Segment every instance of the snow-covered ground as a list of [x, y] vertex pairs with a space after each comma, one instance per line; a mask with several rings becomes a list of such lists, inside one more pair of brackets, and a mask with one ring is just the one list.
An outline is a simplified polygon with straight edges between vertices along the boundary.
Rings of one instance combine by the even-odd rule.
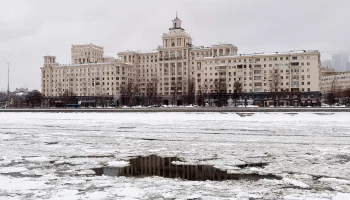
[[[291, 200], [314, 199], [350, 200], [350, 113], [201, 113], [0, 113], [0, 200], [17, 199], [197, 199], [286, 199]], [[107, 166], [127, 166], [129, 157], [153, 155], [165, 156], [176, 156], [182, 158], [181, 164], [209, 164], [221, 169], [227, 169], [229, 173], [247, 173], [274, 174], [282, 177], [282, 180], [270, 180], [264, 179], [257, 181], [189, 181], [156, 177], [121, 177], [95, 176], [92, 168]], [[239, 168], [234, 166], [249, 163], [258, 163], [265, 162], [270, 163], [263, 168], [255, 167]]]

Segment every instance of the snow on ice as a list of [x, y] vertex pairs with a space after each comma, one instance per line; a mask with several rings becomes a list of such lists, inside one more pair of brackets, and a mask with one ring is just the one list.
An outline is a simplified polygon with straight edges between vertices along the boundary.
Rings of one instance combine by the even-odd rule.
[[[194, 198], [209, 199], [309, 199], [335, 200], [350, 199], [350, 113], [253, 113], [247, 114], [225, 113], [0, 113], [0, 199], [163, 199], [167, 198], [182, 199]], [[172, 162], [178, 165], [212, 165], [229, 173], [266, 175], [270, 174], [281, 177], [281, 181], [272, 179], [211, 181], [187, 181], [179, 178], [173, 179], [155, 176], [149, 177], [125, 177], [97, 176], [92, 169], [104, 167], [125, 167], [130, 165], [129, 158], [153, 155], [165, 157], [176, 157], [182, 160]]]

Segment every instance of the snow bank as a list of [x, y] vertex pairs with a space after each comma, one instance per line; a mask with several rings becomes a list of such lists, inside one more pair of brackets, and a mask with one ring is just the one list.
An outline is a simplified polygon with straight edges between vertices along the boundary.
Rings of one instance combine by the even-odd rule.
[[25, 178], [9, 178], [4, 176], [0, 176], [0, 190], [11, 191], [15, 191], [32, 190], [36, 190], [47, 189], [51, 187], [51, 186], [46, 185], [46, 182], [44, 181], [39, 180], [37, 181], [29, 180]]
[[126, 161], [111, 161], [106, 164], [110, 167], [126, 167], [130, 165], [130, 163]]
[[44, 156], [40, 156], [42, 157], [31, 157], [23, 158], [26, 160], [30, 162], [46, 162], [50, 161], [50, 159]]
[[322, 178], [318, 179], [319, 181], [324, 182], [335, 183], [342, 184], [346, 184], [350, 185], [350, 181], [348, 180], [343, 179], [331, 178]]
[[4, 167], [0, 168], [0, 174], [12, 173], [21, 172], [27, 171], [28, 169], [24, 167]]
[[332, 200], [349, 200], [350, 198], [350, 193], [338, 193], [337, 195], [332, 198]]
[[310, 187], [306, 184], [300, 181], [293, 179], [287, 178], [283, 178], [283, 181], [287, 183], [298, 187], [304, 188], [308, 188]]

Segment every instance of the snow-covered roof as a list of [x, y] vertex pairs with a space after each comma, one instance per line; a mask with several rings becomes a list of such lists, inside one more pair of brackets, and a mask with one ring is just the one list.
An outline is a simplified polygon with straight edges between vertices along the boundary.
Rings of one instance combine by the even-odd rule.
[[113, 62], [106, 62], [92, 63], [76, 64], [59, 64], [56, 66], [53, 67], [72, 67], [87, 66], [97, 66], [101, 65], [116, 64], [123, 64], [125, 63], [118, 61], [120, 60], [116, 60]]
[[228, 55], [221, 56], [209, 57], [202, 57], [208, 59], [217, 58], [221, 58], [230, 57], [234, 58], [245, 57], [249, 57], [266, 56], [284, 55], [307, 54], [312, 54], [319, 53], [319, 51], [317, 50], [297, 50], [295, 51], [274, 52], [267, 52], [246, 54]]
[[137, 50], [139, 51], [131, 51], [127, 50], [129, 51], [118, 52], [117, 55], [128, 54], [149, 54], [158, 53], [158, 52], [157, 50], [145, 51]]

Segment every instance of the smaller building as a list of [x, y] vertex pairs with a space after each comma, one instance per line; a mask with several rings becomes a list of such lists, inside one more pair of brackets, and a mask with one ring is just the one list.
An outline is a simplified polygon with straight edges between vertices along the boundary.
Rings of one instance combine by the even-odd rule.
[[331, 92], [332, 91], [336, 92], [340, 92], [348, 88], [350, 88], [350, 72], [327, 72], [325, 73], [321, 73], [320, 82], [320, 86], [322, 94], [326, 94]]
[[16, 88], [16, 89], [13, 93], [14, 96], [26, 96], [29, 92], [28, 88]]

